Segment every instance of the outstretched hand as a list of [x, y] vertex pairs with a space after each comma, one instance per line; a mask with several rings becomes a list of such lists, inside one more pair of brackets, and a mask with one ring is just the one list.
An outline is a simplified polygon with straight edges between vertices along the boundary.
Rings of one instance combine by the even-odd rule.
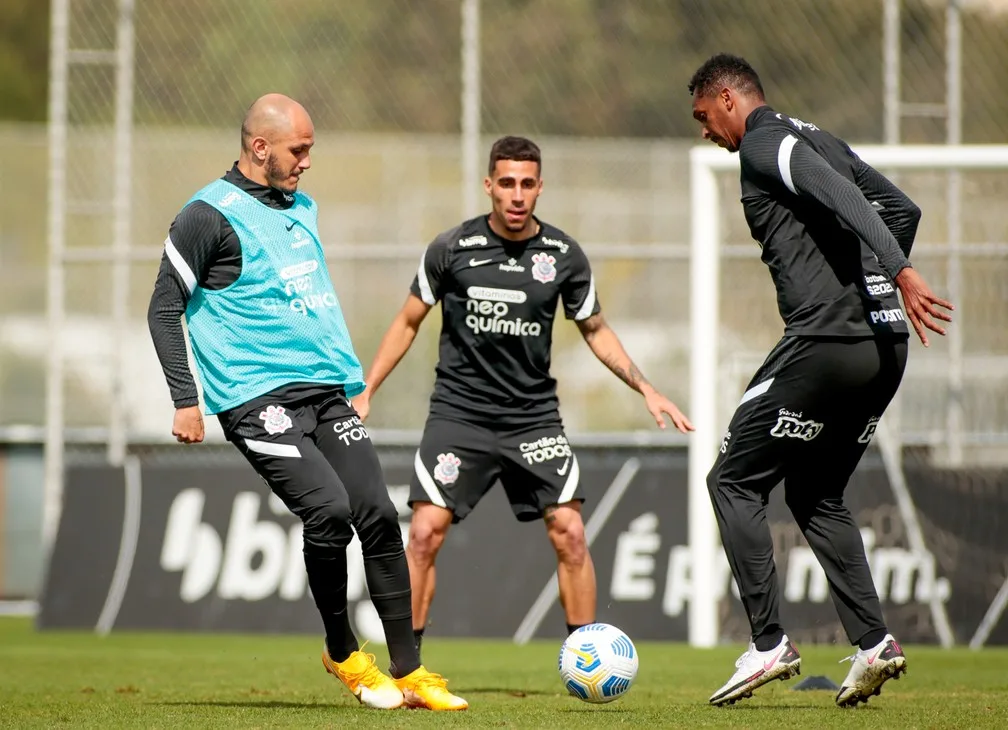
[[670, 417], [674, 426], [682, 433], [687, 433], [694, 430], [693, 425], [674, 403], [656, 390], [650, 390], [644, 395], [646, 406], [654, 418], [659, 428], [664, 429], [668, 426], [665, 419], [665, 413]]
[[937, 308], [941, 307], [949, 311], [955, 310], [953, 304], [936, 296], [930, 289], [922, 277], [912, 267], [906, 267], [899, 272], [894, 280], [902, 295], [904, 307], [908, 317], [922, 343], [925, 347], [929, 346], [925, 328], [944, 336], [946, 332], [944, 328], [930, 318], [948, 322], [952, 321], [951, 315]]

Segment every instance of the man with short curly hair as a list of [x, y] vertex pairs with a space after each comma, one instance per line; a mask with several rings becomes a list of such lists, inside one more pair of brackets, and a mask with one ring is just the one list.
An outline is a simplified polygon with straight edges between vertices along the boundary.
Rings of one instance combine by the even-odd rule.
[[[771, 490], [784, 481], [785, 500], [827, 576], [833, 601], [850, 642], [859, 648], [835, 701], [842, 706], [854, 705], [877, 693], [884, 682], [906, 670], [905, 654], [887, 629], [857, 524], [843, 501], [843, 492], [900, 382], [908, 359], [908, 319], [926, 346], [925, 328], [945, 334], [934, 319], [950, 321], [951, 304], [935, 296], [908, 260], [922, 212], [904, 193], [855, 154], [846, 143], [811, 123], [776, 111], [767, 104], [759, 76], [747, 61], [731, 54], [718, 54], [705, 61], [689, 82], [694, 117], [701, 126], [701, 136], [740, 156], [742, 204], [749, 227], [774, 282], [785, 333], [751, 381], [732, 419], [707, 482], [725, 551], [751, 626], [752, 640], [730, 679], [709, 698], [712, 705], [732, 704], [773, 679], [786, 679], [800, 671], [801, 658], [780, 624], [778, 585], [765, 509]], [[906, 315], [897, 296], [901, 291]]]

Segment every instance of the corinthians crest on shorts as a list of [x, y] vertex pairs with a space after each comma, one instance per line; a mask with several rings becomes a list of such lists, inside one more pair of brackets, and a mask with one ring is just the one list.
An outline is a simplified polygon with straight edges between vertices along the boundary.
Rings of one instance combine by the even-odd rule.
[[552, 282], [556, 277], [557, 271], [555, 266], [556, 260], [552, 255], [544, 252], [540, 252], [531, 257], [533, 262], [532, 275], [535, 280], [544, 283]]
[[437, 455], [438, 463], [433, 471], [433, 475], [436, 480], [446, 485], [454, 482], [458, 479], [461, 460], [452, 453], [442, 453]]
[[281, 406], [269, 405], [265, 410], [259, 414], [259, 418], [263, 420], [266, 432], [271, 435], [276, 434], [281, 434], [293, 426], [291, 418], [285, 413], [285, 408]]

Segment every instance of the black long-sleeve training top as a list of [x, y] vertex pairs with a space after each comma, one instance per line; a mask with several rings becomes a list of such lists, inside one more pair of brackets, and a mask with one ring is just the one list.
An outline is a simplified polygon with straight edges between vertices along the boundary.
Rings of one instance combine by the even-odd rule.
[[835, 337], [907, 336], [908, 330], [893, 281], [899, 271], [910, 265], [908, 260], [922, 211], [894, 184], [860, 158], [843, 141], [807, 122], [780, 113], [763, 105], [749, 115], [740, 148], [742, 204], [752, 237], [763, 246], [761, 258], [768, 266], [777, 291], [778, 307], [788, 335]]

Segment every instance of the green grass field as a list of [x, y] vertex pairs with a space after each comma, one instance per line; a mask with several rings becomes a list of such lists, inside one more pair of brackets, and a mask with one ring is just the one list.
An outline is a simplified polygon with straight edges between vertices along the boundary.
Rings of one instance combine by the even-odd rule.
[[[506, 642], [429, 639], [425, 644], [425, 664], [448, 677], [452, 688], [470, 701], [470, 711], [457, 713], [400, 710], [385, 712], [363, 708], [321, 668], [318, 637], [121, 633], [103, 638], [87, 633], [35, 632], [27, 619], [0, 619], [0, 727], [264, 728], [271, 727], [326, 728], [353, 726], [412, 727], [605, 727], [609, 726], [791, 728], [1008, 728], [1008, 650], [992, 649], [976, 653], [964, 649], [947, 652], [927, 647], [907, 647], [909, 675], [885, 686], [882, 696], [855, 710], [840, 710], [828, 691], [791, 691], [792, 682], [768, 685], [750, 699], [728, 708], [709, 708], [706, 697], [727, 678], [740, 647], [702, 651], [675, 644], [639, 643], [641, 667], [636, 684], [625, 697], [609, 705], [592, 706], [565, 695], [556, 672], [557, 642], [539, 642], [522, 648]], [[803, 676], [825, 675], [839, 683], [846, 672], [843, 647], [803, 647]], [[377, 646], [380, 663], [387, 666], [387, 654]]]

